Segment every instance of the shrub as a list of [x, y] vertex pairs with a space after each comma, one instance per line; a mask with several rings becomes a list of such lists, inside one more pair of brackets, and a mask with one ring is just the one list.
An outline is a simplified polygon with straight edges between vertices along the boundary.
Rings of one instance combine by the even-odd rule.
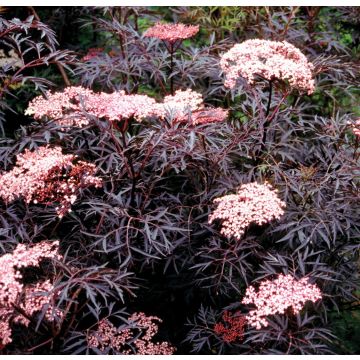
[[[57, 49], [56, 33], [39, 20], [51, 10], [28, 8], [32, 15], [24, 20], [14, 17], [24, 11], [16, 8], [0, 16], [1, 67], [0, 102], [4, 127], [0, 151], [0, 259], [14, 259], [20, 251], [57, 247], [56, 255], [45, 252], [33, 261], [8, 263], [0, 278], [0, 294], [6, 294], [0, 307], [1, 353], [33, 353], [176, 354], [193, 352], [203, 354], [317, 354], [353, 352], [341, 346], [334, 314], [358, 307], [359, 207], [359, 51], [348, 27], [354, 28], [352, 14], [347, 8], [257, 7], [136, 8], [136, 7], [66, 9], [66, 17], [82, 17], [84, 41], [73, 45], [73, 52]], [[11, 95], [17, 96], [22, 114], [13, 114]], [[52, 73], [61, 73], [56, 86], [46, 79]], [[25, 81], [33, 81], [38, 92], [24, 88]], [[16, 290], [9, 298], [6, 292], [12, 285]], [[343, 19], [334, 24], [333, 15]]]

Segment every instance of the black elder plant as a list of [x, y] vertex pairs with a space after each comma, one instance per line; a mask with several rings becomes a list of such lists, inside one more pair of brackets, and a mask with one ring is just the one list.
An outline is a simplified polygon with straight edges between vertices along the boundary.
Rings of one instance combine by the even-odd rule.
[[[12, 303], [8, 303], [7, 275], [18, 270], [16, 264], [0, 277], [0, 323], [0, 351], [4, 354], [335, 354], [357, 352], [343, 347], [335, 323], [336, 315], [358, 310], [359, 278], [359, 92], [360, 66], [355, 34], [352, 39], [353, 12], [346, 8], [314, 7], [194, 7], [162, 8], [113, 7], [83, 9], [82, 31], [92, 34], [88, 53], [80, 43], [76, 62], [72, 52], [56, 50], [56, 34], [34, 17], [22, 21], [1, 19], [0, 38], [5, 44], [1, 99], [4, 109], [11, 106], [10, 94], [19, 81], [33, 80], [42, 93], [30, 100], [21, 98], [29, 125], [15, 128], [5, 121], [0, 151], [0, 259], [15, 258], [19, 244], [28, 252], [50, 243], [58, 244], [57, 253], [36, 271], [31, 264], [23, 268]], [[28, 75], [29, 67], [53, 64], [75, 72], [70, 84], [47, 91], [48, 81]], [[33, 8], [33, 15], [46, 21], [41, 9]], [[35, 292], [46, 278], [46, 292]], [[44, 31], [43, 41], [31, 30]], [[30, 301], [37, 298], [40, 309]]]

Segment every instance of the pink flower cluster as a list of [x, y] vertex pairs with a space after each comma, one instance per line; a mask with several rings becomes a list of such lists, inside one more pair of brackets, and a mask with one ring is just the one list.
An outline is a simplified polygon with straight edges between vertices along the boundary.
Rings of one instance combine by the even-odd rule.
[[277, 314], [284, 314], [287, 309], [291, 308], [294, 314], [298, 313], [304, 306], [307, 301], [315, 302], [323, 297], [320, 290], [316, 285], [309, 284], [307, 276], [297, 281], [290, 275], [284, 275], [280, 274], [277, 279], [272, 281], [266, 280], [260, 283], [258, 291], [255, 290], [253, 286], [249, 286], [246, 291], [246, 294], [242, 301], [243, 304], [254, 304], [257, 309], [249, 311], [247, 318], [249, 324], [257, 329], [268, 326], [267, 316]]
[[25, 113], [27, 115], [33, 115], [36, 120], [45, 117], [56, 120], [59, 125], [82, 127], [89, 124], [89, 120], [84, 112], [92, 116], [109, 120], [118, 120], [127, 119], [133, 116], [138, 122], [148, 117], [159, 115], [155, 100], [145, 95], [126, 95], [124, 91], [120, 91], [109, 94], [107, 93], [94, 93], [92, 90], [81, 87], [66, 87], [63, 92], [54, 92], [56, 93], [47, 92], [46, 97], [38, 96], [31, 101]]
[[[128, 319], [129, 323], [134, 323], [133, 328], [117, 329], [112, 323], [107, 320], [100, 321], [97, 331], [94, 331], [88, 338], [88, 342], [89, 346], [97, 348], [103, 351], [107, 348], [111, 348], [120, 353], [126, 355], [133, 353], [133, 352], [129, 346], [130, 342], [135, 351], [135, 354], [140, 355], [172, 355], [176, 349], [166, 342], [158, 343], [160, 342], [154, 343], [151, 339], [158, 333], [158, 326], [155, 322], [162, 322], [162, 320], [154, 316], [147, 316], [143, 313], [133, 313]], [[134, 329], [138, 329], [137, 333]]]
[[173, 24], [165, 24], [157, 23], [145, 31], [144, 36], [147, 37], [151, 37], [166, 41], [172, 44], [179, 40], [184, 40], [193, 36], [198, 33], [199, 29], [199, 25], [186, 25], [181, 23]]
[[225, 87], [234, 88], [239, 77], [245, 78], [249, 84], [254, 84], [256, 75], [269, 80], [287, 80], [292, 88], [295, 88], [301, 91], [305, 91], [309, 94], [313, 93], [315, 89], [315, 84], [312, 73], [314, 66], [307, 59], [298, 48], [285, 41], [280, 42], [274, 41], [256, 39], [252, 39], [235, 45], [226, 53], [221, 58], [220, 65], [226, 76]]
[[47, 93], [47, 98], [40, 96], [33, 99], [30, 103], [25, 113], [28, 115], [33, 115], [35, 119], [40, 119], [46, 117], [53, 119], [61, 126], [73, 126], [82, 127], [89, 124], [89, 120], [84, 111], [91, 116], [112, 121], [128, 119], [133, 118], [139, 122], [147, 118], [157, 118], [164, 119], [167, 114], [171, 115], [175, 122], [185, 122], [189, 121], [194, 125], [201, 123], [208, 123], [218, 121], [223, 121], [227, 116], [227, 111], [220, 108], [205, 108], [203, 102], [202, 95], [190, 89], [184, 90], [177, 90], [174, 95], [166, 96], [162, 102], [158, 102], [146, 95], [127, 95], [124, 91], [120, 91], [112, 93], [95, 93], [88, 89], [80, 87], [67, 87], [63, 92]]
[[98, 103], [98, 105], [93, 107], [93, 112], [95, 116], [106, 119], [111, 121], [118, 120], [128, 119], [133, 117], [135, 120], [140, 122], [147, 118], [162, 116], [161, 107], [159, 109], [155, 100], [146, 95], [127, 95], [124, 91], [120, 91], [109, 94], [105, 93], [95, 94], [96, 101], [93, 103]]
[[[27, 315], [32, 316], [34, 313], [42, 311], [45, 306], [49, 304], [49, 297], [43, 293], [50, 293], [53, 289], [53, 285], [50, 280], [47, 280], [42, 282], [32, 285], [27, 286], [24, 290], [23, 295], [21, 301], [22, 309], [25, 311]], [[45, 313], [45, 318], [49, 321], [54, 321], [62, 315], [62, 311], [58, 309], [54, 309], [50, 304]], [[13, 322], [21, 323], [27, 327], [30, 323], [29, 319], [24, 317], [24, 316], [20, 314], [13, 318]]]
[[216, 219], [222, 220], [222, 226], [221, 233], [227, 237], [234, 237], [240, 240], [244, 233], [246, 228], [252, 223], [259, 225], [263, 225], [275, 219], [279, 219], [284, 213], [283, 209], [286, 205], [283, 201], [278, 198], [277, 191], [272, 189], [271, 185], [267, 183], [262, 184], [252, 183], [241, 185], [236, 194], [228, 195], [215, 199], [214, 202], [218, 204], [216, 210], [210, 215], [209, 220], [210, 225]]
[[243, 339], [244, 335], [244, 329], [247, 322], [246, 317], [239, 312], [232, 314], [226, 310], [222, 317], [223, 322], [216, 323], [214, 327], [214, 332], [218, 335], [222, 336], [223, 340], [230, 343]]
[[94, 93], [90, 90], [79, 86], [80, 87], [66, 87], [63, 92], [59, 92], [51, 93], [49, 90], [46, 94], [46, 99], [42, 96], [35, 97], [29, 104], [25, 112], [25, 115], [33, 116], [34, 118], [38, 120], [44, 117], [48, 117], [50, 119], [55, 119], [58, 124], [64, 126], [76, 126], [80, 127], [88, 125], [89, 121], [83, 112], [83, 110], [87, 112], [89, 111], [88, 104]]
[[177, 90], [173, 96], [169, 95], [165, 97], [162, 103], [158, 103], [158, 113], [162, 119], [168, 114], [172, 117], [174, 123], [189, 123], [193, 125], [213, 123], [214, 122], [223, 122], [228, 116], [228, 111], [221, 108], [212, 108], [204, 106], [202, 95], [190, 89], [185, 90]]
[[104, 52], [104, 48], [90, 48], [87, 53], [82, 59], [82, 61], [88, 61], [96, 57], [100, 54]]
[[352, 124], [351, 126], [355, 135], [359, 138], [360, 138], [360, 118], [356, 120], [355, 124]]
[[24, 153], [18, 155], [15, 167], [9, 172], [0, 175], [0, 196], [4, 201], [9, 202], [13, 201], [17, 198], [22, 197], [27, 202], [47, 204], [60, 203], [56, 210], [60, 218], [71, 209], [71, 205], [77, 200], [77, 192], [81, 189], [91, 186], [100, 187], [102, 183], [100, 178], [94, 176], [96, 169], [95, 165], [82, 161], [76, 161], [76, 155], [63, 155], [60, 147], [51, 148], [48, 146], [43, 146], [32, 152], [26, 149]]
[[[119, 330], [109, 321], [104, 319], [99, 322], [98, 327], [96, 331], [91, 332], [87, 339], [89, 347], [96, 348], [103, 352], [107, 348], [113, 349], [117, 352], [124, 352], [123, 348], [126, 347], [127, 341], [132, 338], [131, 334], [131, 329], [123, 329]], [[126, 353], [127, 354], [131, 352], [128, 349]]]
[[[0, 257], [0, 331], [0, 345], [4, 346], [12, 341], [11, 336], [11, 322], [16, 322], [28, 326], [30, 320], [16, 311], [14, 305], [20, 307], [28, 316], [32, 316], [33, 314], [42, 310], [44, 305], [49, 304], [49, 297], [43, 294], [37, 294], [40, 292], [50, 292], [53, 287], [49, 280], [33, 285], [24, 285], [22, 282], [22, 276], [19, 269], [31, 266], [35, 267], [39, 266], [40, 261], [45, 258], [54, 259], [61, 259], [61, 255], [58, 254], [58, 242], [41, 242], [29, 248], [20, 243], [12, 253], [8, 253]], [[60, 310], [54, 310], [50, 304], [45, 314], [45, 318], [50, 321], [54, 320], [55, 316], [61, 316]]]
[[194, 125], [203, 124], [207, 124], [215, 122], [221, 122], [226, 120], [228, 116], [228, 110], [227, 110], [220, 108], [205, 108], [204, 110], [200, 110], [193, 113], [192, 114], [191, 119], [192, 117], [192, 122]]
[[159, 112], [163, 118], [167, 112], [174, 118], [176, 122], [180, 122], [185, 121], [189, 118], [189, 114], [198, 110], [203, 109], [204, 106], [202, 96], [201, 94], [191, 90], [191, 89], [184, 90], [177, 90], [173, 96], [169, 95], [165, 97], [163, 103], [158, 104]]

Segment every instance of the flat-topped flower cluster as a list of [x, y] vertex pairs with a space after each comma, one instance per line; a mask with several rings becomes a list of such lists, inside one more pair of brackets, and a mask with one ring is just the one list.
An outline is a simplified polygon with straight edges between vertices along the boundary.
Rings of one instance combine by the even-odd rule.
[[146, 30], [143, 37], [151, 37], [166, 41], [172, 44], [180, 40], [181, 41], [189, 38], [193, 36], [198, 33], [199, 29], [199, 25], [187, 25], [180, 23], [171, 24], [171, 23], [164, 24], [160, 23], [156, 23], [155, 25]]
[[208, 108], [204, 106], [202, 95], [190, 89], [184, 90], [177, 90], [174, 95], [169, 95], [164, 98], [163, 102], [157, 102], [152, 98], [146, 95], [128, 95], [123, 91], [119, 91], [111, 93], [96, 93], [91, 90], [79, 86], [79, 87], [66, 87], [63, 92], [47, 92], [46, 97], [40, 96], [35, 98], [30, 102], [25, 114], [31, 115], [38, 120], [44, 117], [56, 120], [57, 123], [62, 126], [73, 126], [82, 127], [89, 124], [89, 115], [101, 119], [112, 121], [118, 121], [133, 118], [137, 121], [140, 122], [148, 118], [156, 118], [163, 119], [168, 115], [172, 118], [174, 122], [184, 122], [188, 121], [194, 124], [215, 122], [225, 120], [228, 113], [226, 110], [218, 108]]
[[96, 331], [92, 332], [88, 338], [88, 343], [90, 347], [97, 348], [101, 351], [103, 351], [107, 348], [111, 348], [117, 352], [126, 355], [134, 353], [129, 346], [130, 343], [137, 355], [172, 355], [176, 349], [167, 342], [153, 342], [153, 337], [158, 333], [158, 323], [162, 323], [162, 320], [155, 316], [146, 316], [143, 312], [132, 314], [128, 319], [128, 323], [133, 323], [133, 328], [122, 328], [118, 329], [107, 319], [101, 320]]
[[315, 285], [309, 283], [307, 276], [297, 281], [293, 276], [280, 274], [277, 279], [272, 281], [268, 280], [261, 282], [257, 292], [253, 286], [249, 286], [246, 291], [246, 294], [242, 301], [243, 304], [254, 304], [256, 308], [255, 310], [250, 310], [246, 318], [249, 324], [257, 329], [268, 326], [267, 315], [284, 314], [286, 310], [290, 308], [294, 314], [298, 313], [304, 306], [307, 301], [315, 302], [321, 299], [322, 297], [320, 289]]
[[239, 312], [232, 314], [228, 311], [224, 311], [222, 318], [222, 322], [216, 323], [214, 327], [214, 331], [217, 335], [222, 337], [225, 342], [231, 343], [236, 341], [240, 341], [244, 338], [245, 326], [247, 323], [246, 317]]
[[43, 146], [33, 151], [26, 149], [24, 153], [18, 155], [15, 167], [10, 171], [0, 175], [0, 196], [6, 203], [11, 202], [18, 198], [23, 198], [26, 203], [39, 203], [47, 205], [59, 204], [56, 210], [60, 218], [71, 209], [71, 205], [76, 201], [78, 190], [92, 186], [99, 187], [103, 184], [101, 178], [95, 176], [96, 168], [94, 164], [89, 163], [82, 161], [78, 161], [76, 155], [63, 155], [61, 147], [55, 147]]
[[286, 204], [278, 197], [276, 190], [272, 189], [271, 185], [267, 183], [262, 184], [252, 183], [241, 185], [236, 194], [228, 195], [213, 200], [217, 205], [216, 210], [210, 215], [209, 220], [210, 224], [218, 219], [222, 221], [221, 233], [227, 237], [233, 237], [240, 241], [246, 229], [250, 224], [254, 223], [258, 225], [262, 225], [268, 223], [273, 220], [278, 219], [283, 215]]
[[28, 248], [22, 244], [17, 245], [16, 249], [11, 253], [7, 253], [0, 257], [0, 345], [4, 346], [12, 341], [11, 323], [20, 323], [26, 326], [30, 323], [29, 319], [17, 311], [14, 305], [20, 307], [28, 316], [32, 316], [34, 313], [42, 311], [43, 307], [47, 305], [47, 309], [45, 313], [45, 318], [50, 321], [54, 320], [56, 316], [61, 316], [61, 311], [53, 309], [49, 301], [49, 297], [43, 294], [51, 291], [53, 287], [50, 281], [48, 280], [34, 284], [24, 285], [22, 281], [22, 276], [20, 270], [29, 266], [38, 267], [40, 263], [43, 259], [59, 259], [63, 258], [58, 253], [58, 248], [59, 242], [54, 242], [42, 242]]
[[220, 65], [226, 76], [225, 86], [231, 88], [235, 87], [238, 79], [241, 77], [246, 79], [249, 84], [254, 84], [256, 80], [256, 75], [268, 80], [284, 80], [288, 81], [291, 87], [310, 94], [314, 92], [315, 88], [315, 84], [312, 73], [314, 67], [312, 63], [308, 61], [304, 54], [297, 48], [291, 44], [285, 41], [281, 42], [257, 39], [252, 39], [235, 45], [221, 57]]

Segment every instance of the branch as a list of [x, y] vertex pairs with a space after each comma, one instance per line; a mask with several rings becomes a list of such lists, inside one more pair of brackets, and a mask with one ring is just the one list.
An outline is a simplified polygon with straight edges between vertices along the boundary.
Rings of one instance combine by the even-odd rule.
[[[71, 86], [71, 84], [67, 75], [64, 69], [64, 68], [60, 62], [56, 61], [55, 64], [56, 64], [61, 75], [66, 86]], [[40, 22], [41, 22], [40, 18], [34, 8], [35, 7], [30, 6], [28, 7], [31, 12], [36, 20]], [[50, 45], [47, 36], [45, 42], [49, 45]]]

